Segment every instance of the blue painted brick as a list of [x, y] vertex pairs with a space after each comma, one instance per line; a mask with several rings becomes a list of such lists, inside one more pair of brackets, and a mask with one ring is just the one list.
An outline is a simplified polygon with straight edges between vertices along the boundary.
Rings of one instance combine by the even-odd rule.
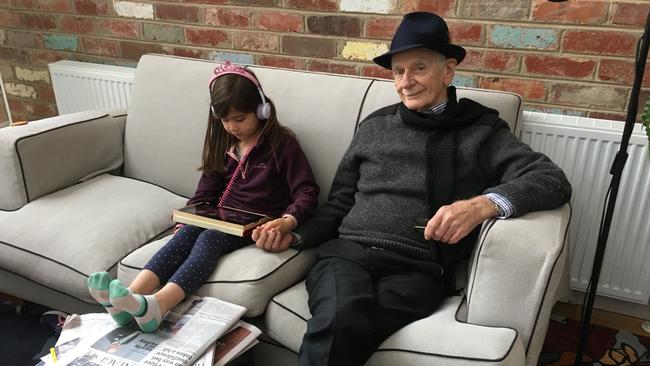
[[455, 75], [452, 81], [452, 85], [456, 86], [457, 87], [477, 87], [477, 82], [475, 78], [470, 76], [460, 75]]
[[496, 25], [492, 28], [490, 34], [490, 39], [495, 45], [508, 48], [523, 48], [546, 49], [556, 49], [558, 44], [558, 35], [556, 31], [552, 29], [540, 28], [526, 28]]
[[47, 34], [43, 36], [43, 42], [45, 47], [50, 49], [61, 50], [76, 51], [78, 47], [78, 39], [76, 36], [66, 35], [59, 35]]
[[218, 61], [226, 61], [228, 60], [234, 63], [241, 64], [253, 64], [254, 62], [253, 55], [243, 53], [223, 52], [211, 52], [209, 57], [213, 60]]

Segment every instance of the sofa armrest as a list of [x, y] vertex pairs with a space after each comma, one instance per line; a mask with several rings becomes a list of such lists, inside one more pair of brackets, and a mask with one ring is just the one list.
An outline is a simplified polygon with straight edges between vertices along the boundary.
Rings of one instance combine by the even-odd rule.
[[[556, 292], [563, 278], [569, 249], [567, 236], [570, 217], [570, 208], [568, 204], [555, 210], [532, 212], [517, 218], [502, 220], [492, 220], [484, 224], [470, 264], [467, 286], [467, 322], [480, 325], [508, 327], [516, 329], [527, 347], [532, 335], [536, 333], [538, 324], [548, 317], [550, 309], [556, 300]], [[539, 325], [543, 332], [546, 328], [546, 323]]]
[[0, 210], [17, 210], [27, 203], [40, 197], [102, 173], [115, 170], [123, 164], [123, 139], [126, 115], [122, 109], [116, 111], [91, 111], [69, 114], [36, 121], [20, 126], [7, 127], [0, 129], [0, 191]]

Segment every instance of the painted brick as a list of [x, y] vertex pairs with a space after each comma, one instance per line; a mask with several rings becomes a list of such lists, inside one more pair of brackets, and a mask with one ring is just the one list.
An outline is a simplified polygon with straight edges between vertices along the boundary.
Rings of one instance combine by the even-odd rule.
[[279, 0], [230, 0], [230, 4], [236, 5], [247, 6], [254, 6], [273, 7], [277, 6], [279, 2]]
[[91, 54], [100, 56], [119, 57], [119, 42], [107, 39], [95, 38], [82, 38], [82, 47], [85, 52]]
[[4, 81], [7, 81], [12, 79], [15, 78], [15, 74], [12, 66], [4, 64], [0, 64], [0, 73], [2, 76]]
[[506, 19], [523, 20], [528, 18], [530, 0], [508, 0], [507, 5], [501, 0], [459, 0], [459, 15], [461, 18], [480, 19]]
[[341, 52], [341, 56], [345, 59], [371, 61], [375, 57], [388, 51], [388, 45], [384, 43], [364, 42], [347, 41], [344, 46]]
[[255, 25], [257, 29], [272, 31], [287, 32], [304, 32], [304, 19], [302, 15], [283, 12], [265, 12], [254, 16]]
[[6, 37], [5, 31], [4, 29], [0, 29], [0, 45], [5, 45], [5, 41]]
[[32, 82], [36, 82], [51, 83], [49, 73], [47, 70], [39, 70], [27, 68], [16, 66], [15, 69], [15, 74], [16, 78], [23, 81]]
[[1, 11], [0, 12], [0, 24], [1, 24], [5, 27], [17, 27], [21, 25], [21, 19], [20, 14], [12, 12], [5, 10]]
[[301, 59], [284, 57], [280, 56], [265, 56], [260, 56], [258, 63], [259, 65], [276, 67], [292, 69], [304, 69], [305, 65], [303, 60]]
[[124, 38], [135, 39], [139, 38], [142, 33], [141, 28], [141, 23], [133, 21], [121, 20], [106, 20], [98, 22], [98, 34], [120, 37]]
[[452, 43], [464, 45], [481, 45], [483, 42], [483, 27], [481, 24], [461, 22], [456, 21], [454, 22], [448, 22], [449, 32], [450, 30], [450, 36]]
[[148, 40], [169, 43], [182, 43], [184, 40], [184, 30], [182, 27], [158, 24], [148, 23], [143, 23], [143, 39]]
[[324, 58], [336, 58], [336, 44], [334, 40], [330, 39], [326, 39], [295, 36], [284, 36], [282, 40], [282, 47], [283, 53], [300, 56]]
[[127, 1], [114, 1], [114, 9], [117, 15], [127, 17], [142, 19], [154, 19], [154, 10], [152, 4], [131, 2]]
[[[624, 60], [610, 59], [601, 59], [598, 71], [598, 76], [599, 80], [616, 82], [622, 84], [631, 85], [634, 80], [634, 73], [635, 67], [634, 62]], [[650, 64], [646, 63], [645, 71], [643, 77], [642, 86], [650, 86]]]
[[529, 48], [536, 49], [553, 50], [558, 48], [558, 31], [553, 29], [543, 28], [529, 28], [495, 25], [489, 31], [489, 40], [494, 45], [506, 48]]
[[294, 8], [304, 10], [309, 10], [332, 11], [336, 11], [337, 7], [337, 0], [286, 0], [286, 8]]
[[383, 79], [393, 80], [393, 76], [392, 71], [376, 65], [368, 66], [363, 67], [361, 71], [361, 75], [364, 76], [376, 78]]
[[228, 52], [218, 52], [214, 51], [210, 53], [209, 59], [219, 61], [230, 61], [234, 63], [248, 65], [253, 64], [253, 59], [254, 61], [253, 55], [248, 54], [244, 53]]
[[340, 11], [345, 12], [375, 13], [376, 14], [388, 14], [393, 13], [396, 6], [397, 0], [340, 0]]
[[155, 9], [156, 19], [167, 20], [179, 21], [188, 22], [198, 22], [199, 18], [199, 8], [194, 6], [171, 5], [163, 4], [156, 4]]
[[454, 15], [454, 11], [456, 4], [456, 0], [409, 0], [402, 2], [401, 12], [406, 13], [415, 11], [419, 11], [432, 12], [437, 14], [443, 17], [452, 16]]
[[38, 4], [38, 10], [48, 12], [65, 12], [69, 13], [73, 10], [69, 1], [70, 0], [39, 0], [37, 4]]
[[637, 37], [636, 35], [629, 33], [609, 31], [574, 31], [570, 30], [566, 31], [562, 43], [562, 47], [564, 51], [580, 53], [620, 55], [625, 55], [632, 56], [635, 52]]
[[307, 19], [307, 28], [310, 33], [314, 34], [331, 35], [351, 37], [359, 37], [361, 33], [361, 24], [358, 18], [343, 16], [309, 16]]
[[544, 82], [533, 80], [515, 79], [509, 78], [480, 78], [479, 83], [479, 87], [489, 89], [508, 91], [516, 93], [520, 95], [527, 100], [544, 100], [547, 92]]
[[551, 2], [547, 0], [535, 0], [532, 14], [533, 20], [545, 22], [558, 23], [570, 23], [595, 25], [604, 23], [607, 19], [609, 3], [604, 1], [597, 1], [585, 0], [561, 3]]
[[234, 33], [233, 42], [233, 48], [247, 50], [262, 52], [268, 52], [277, 53], [280, 48], [280, 37], [277, 35], [261, 33], [241, 32]]
[[247, 10], [218, 8], [206, 8], [204, 11], [204, 23], [221, 27], [236, 28], [240, 28], [245, 29], [250, 27], [250, 22], [251, 12]]
[[372, 38], [387, 39], [391, 39], [395, 31], [399, 25], [402, 19], [382, 18], [374, 18], [368, 20], [366, 24], [365, 33], [367, 37]]
[[587, 112], [582, 110], [578, 110], [565, 108], [561, 108], [547, 105], [526, 104], [525, 109], [526, 111], [546, 113], [554, 114], [558, 114], [582, 117], [587, 117]]
[[51, 30], [56, 29], [56, 23], [54, 17], [50, 15], [28, 14], [23, 13], [21, 16], [21, 24], [25, 27], [31, 30]]
[[185, 37], [187, 42], [192, 44], [213, 46], [218, 47], [230, 47], [230, 38], [228, 33], [220, 30], [212, 29], [198, 29], [187, 28], [185, 31]]
[[95, 32], [95, 28], [96, 22], [94, 19], [74, 16], [64, 16], [61, 22], [61, 26], [60, 27], [63, 32], [72, 33], [90, 33]]
[[23, 64], [27, 63], [28, 58], [28, 54], [26, 51], [12, 48], [0, 47], [0, 60], [14, 61], [19, 63], [23, 63]]
[[621, 25], [638, 26], [642, 27], [645, 25], [646, 17], [650, 10], [650, 4], [628, 3], [614, 3], [612, 10], [612, 23]]
[[486, 71], [515, 72], [519, 70], [520, 60], [520, 55], [516, 53], [512, 53], [500, 51], [482, 50], [477, 50], [467, 49], [467, 53], [465, 58], [459, 66], [462, 69]]
[[30, 85], [21, 84], [17, 83], [4, 83], [5, 90], [8, 95], [11, 95], [24, 98], [35, 98], [37, 97], [35, 88]]
[[52, 34], [45, 34], [43, 37], [43, 43], [45, 48], [57, 50], [76, 51], [78, 47], [78, 40], [77, 36], [66, 35]]
[[7, 30], [5, 35], [6, 39], [5, 41], [7, 45], [28, 48], [43, 48], [42, 34], [34, 32], [20, 31]]
[[564, 57], [549, 56], [541, 55], [529, 55], [524, 58], [524, 64], [527, 72], [533, 74], [571, 78], [589, 78], [593, 76], [596, 65], [596, 61], [592, 59]]
[[195, 48], [178, 47], [174, 46], [170, 46], [162, 45], [162, 52], [165, 54], [183, 57], [203, 59], [207, 58], [207, 51]]
[[81, 15], [110, 15], [110, 9], [109, 0], [74, 0], [74, 5], [75, 13]]
[[625, 106], [628, 92], [627, 89], [608, 86], [590, 86], [570, 84], [558, 84], [552, 86], [549, 101], [556, 103], [583, 107], [588, 108], [613, 109], [621, 109]]
[[307, 65], [307, 70], [312, 71], [332, 73], [339, 74], [356, 75], [357, 73], [356, 68], [351, 65], [334, 62], [330, 62], [318, 60], [310, 60]]
[[52, 86], [50, 85], [37, 85], [35, 86], [37, 98], [41, 101], [52, 103], [56, 102], [55, 98], [55, 94]]
[[467, 75], [464, 75], [456, 73], [453, 78], [451, 84], [457, 87], [477, 87], [478, 83], [478, 81], [476, 77]]
[[162, 49], [160, 45], [148, 43], [141, 43], [121, 41], [120, 45], [122, 57], [125, 58], [135, 60], [139, 60], [142, 55], [148, 53], [161, 53]]

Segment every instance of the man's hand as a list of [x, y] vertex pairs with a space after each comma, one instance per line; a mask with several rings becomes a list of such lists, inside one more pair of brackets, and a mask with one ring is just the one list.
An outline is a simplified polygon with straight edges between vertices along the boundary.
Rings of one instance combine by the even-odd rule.
[[256, 242], [256, 246], [261, 249], [271, 252], [280, 252], [286, 250], [291, 245], [294, 240], [294, 236], [290, 233], [294, 226], [292, 221], [287, 219], [275, 219], [255, 228], [252, 233], [252, 239]]
[[491, 200], [484, 196], [477, 196], [467, 200], [457, 201], [449, 205], [440, 207], [433, 217], [428, 221], [424, 233], [425, 240], [436, 240], [443, 243], [456, 244], [473, 230], [477, 226], [489, 218], [497, 216], [497, 213]]

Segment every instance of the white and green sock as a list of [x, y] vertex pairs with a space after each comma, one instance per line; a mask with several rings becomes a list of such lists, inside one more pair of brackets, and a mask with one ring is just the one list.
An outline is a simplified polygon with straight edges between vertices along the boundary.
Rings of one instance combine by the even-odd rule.
[[117, 323], [122, 326], [129, 324], [133, 320], [133, 316], [130, 313], [114, 308], [110, 302], [109, 287], [111, 280], [110, 274], [106, 272], [95, 272], [88, 277], [87, 284], [90, 294], [98, 303], [102, 305], [116, 322]]
[[110, 288], [109, 292], [110, 298], [110, 302], [115, 308], [126, 311], [133, 315], [141, 330], [145, 332], [153, 332], [159, 327], [162, 318], [159, 305], [153, 295], [146, 295], [134, 294], [118, 280], [116, 279], [110, 282]]

